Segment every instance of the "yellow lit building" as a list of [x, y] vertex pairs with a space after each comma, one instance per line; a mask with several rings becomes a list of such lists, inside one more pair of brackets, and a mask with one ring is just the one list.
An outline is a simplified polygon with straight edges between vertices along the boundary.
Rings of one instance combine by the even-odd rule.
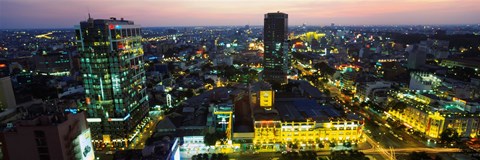
[[411, 97], [407, 98], [401, 94], [394, 93], [392, 99], [397, 99], [406, 102], [407, 108], [400, 110], [389, 110], [388, 113], [395, 118], [400, 120], [410, 126], [414, 129], [423, 133], [427, 136], [433, 138], [440, 138], [441, 133], [448, 128], [454, 129], [462, 137], [478, 137], [480, 124], [480, 114], [476, 113], [472, 113], [465, 111], [459, 106], [453, 103], [448, 103], [438, 106], [434, 106], [430, 104], [425, 104], [426, 101], [430, 102], [430, 100], [425, 100], [421, 95], [419, 99], [415, 95], [411, 95]]
[[254, 141], [253, 139], [254, 144], [264, 144], [277, 143], [281, 142], [281, 136], [280, 138], [281, 132], [281, 121], [265, 120], [263, 121], [255, 121], [254, 128]]
[[[254, 136], [253, 143], [260, 146], [279, 144], [296, 144], [309, 146], [315, 146], [319, 143], [342, 142], [351, 142], [355, 143], [364, 141], [362, 134], [363, 122], [362, 120], [352, 119], [348, 119], [344, 117], [340, 117], [340, 114], [334, 108], [327, 106], [321, 106], [316, 103], [315, 100], [301, 99], [295, 99], [297, 100], [277, 101], [275, 103], [275, 108], [265, 114], [278, 113], [274, 116], [271, 116], [272, 120], [262, 120], [256, 118], [254, 126]], [[258, 109], [255, 117], [261, 117], [264, 119], [268, 116], [265, 116], [258, 115], [261, 110]]]
[[324, 33], [312, 32], [308, 32], [304, 34], [299, 37], [304, 41], [309, 42], [307, 43], [312, 43], [313, 40], [317, 40], [317, 41], [324, 37], [325, 37], [326, 34]]
[[390, 110], [388, 113], [396, 118], [409, 125], [414, 129], [423, 133], [427, 136], [433, 138], [440, 138], [441, 133], [447, 128], [451, 128], [455, 129], [458, 134], [462, 137], [478, 137], [479, 129], [479, 115], [477, 114], [446, 113], [436, 112], [426, 112], [414, 107], [410, 106], [402, 112], [394, 110]]
[[300, 122], [285, 122], [268, 120], [266, 121], [256, 121], [254, 128], [254, 144], [273, 144], [277, 143], [286, 144], [292, 143], [307, 144], [315, 144], [321, 142], [341, 142], [345, 141], [354, 142], [363, 141], [362, 130], [363, 125], [360, 121], [352, 120], [342, 120], [322, 122], [318, 123], [314, 121]]

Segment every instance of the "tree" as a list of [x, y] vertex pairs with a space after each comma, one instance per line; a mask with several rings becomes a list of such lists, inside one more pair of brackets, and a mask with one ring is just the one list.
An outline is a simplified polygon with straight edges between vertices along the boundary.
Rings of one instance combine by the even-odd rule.
[[293, 149], [298, 149], [299, 147], [297, 143], [294, 143], [292, 146]]
[[351, 143], [352, 142], [345, 142], [344, 145], [345, 147], [350, 148], [352, 146]]
[[454, 129], [450, 128], [445, 129], [441, 134], [440, 137], [441, 141], [447, 143], [454, 142], [458, 140], [459, 136], [458, 131], [457, 133]]
[[353, 102], [358, 102], [359, 100], [359, 98], [358, 97], [354, 97], [353, 100]]
[[369, 105], [369, 103], [368, 103], [364, 101], [365, 102], [361, 102], [360, 105], [361, 107], [365, 107]]
[[215, 145], [217, 141], [221, 140], [226, 138], [226, 134], [221, 132], [215, 132], [213, 133], [207, 133], [204, 137], [204, 141], [205, 145], [209, 146], [214, 145]]
[[407, 104], [406, 103], [401, 101], [394, 100], [387, 103], [387, 108], [389, 108], [389, 110], [402, 111], [407, 107]]
[[231, 79], [234, 75], [239, 73], [241, 71], [237, 70], [234, 66], [226, 66], [224, 69], [224, 77], [228, 78], [226, 79]]
[[423, 152], [413, 152], [409, 154], [408, 159], [411, 160], [432, 160], [432, 159], [427, 153]]
[[215, 81], [213, 79], [209, 78], [204, 81], [204, 82], [208, 84], [212, 84], [210, 85], [215, 86]]
[[366, 155], [362, 152], [349, 150], [347, 151], [341, 150], [343, 151], [335, 151], [331, 152], [330, 159], [333, 160], [368, 160], [370, 159], [364, 156]]
[[315, 160], [317, 157], [317, 153], [314, 151], [307, 151], [307, 152], [306, 156], [307, 155], [306, 159], [310, 159], [308, 160], [313, 159]]
[[50, 76], [46, 76], [38, 75], [34, 77], [33, 76], [32, 84], [29, 85], [29, 90], [30, 88], [33, 97], [44, 100], [51, 99], [58, 97], [58, 93], [56, 88], [48, 86], [48, 81], [52, 80], [54, 78]]
[[208, 71], [212, 70], [212, 68], [211, 63], [207, 63], [201, 66], [201, 70], [205, 72]]
[[335, 72], [336, 70], [335, 69], [330, 67], [329, 65], [328, 67], [328, 64], [324, 62], [319, 62], [321, 63], [315, 63], [313, 67], [318, 70], [320, 71], [321, 75], [327, 75], [332, 76]]
[[326, 89], [325, 88], [324, 92], [326, 95], [330, 95], [331, 94], [330, 90]]
[[330, 143], [329, 147], [332, 148], [333, 148], [337, 145], [336, 144], [332, 142], [333, 143]]
[[325, 145], [322, 143], [318, 143], [318, 147], [321, 148], [325, 148]]
[[407, 105], [405, 102], [401, 102], [401, 101], [397, 103], [396, 104], [394, 107], [394, 109], [404, 111], [402, 110], [406, 109]]

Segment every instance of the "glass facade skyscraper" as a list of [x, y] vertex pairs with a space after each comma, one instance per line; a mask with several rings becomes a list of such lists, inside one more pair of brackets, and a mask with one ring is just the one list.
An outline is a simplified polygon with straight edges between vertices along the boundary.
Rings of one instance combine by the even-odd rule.
[[278, 12], [276, 13], [269, 13], [265, 14], [264, 21], [264, 45], [265, 47], [263, 68], [264, 66], [263, 75], [263, 79], [267, 82], [274, 84], [283, 84], [287, 83], [287, 79], [288, 63], [289, 62], [288, 55], [288, 14]]
[[144, 67], [143, 51], [141, 43], [141, 29], [139, 25], [135, 25], [133, 21], [119, 20], [114, 18], [108, 19], [94, 19], [90, 18], [86, 21], [82, 21], [76, 29], [77, 46], [81, 56], [80, 62], [83, 81], [85, 88], [85, 96], [87, 115], [87, 120], [92, 131], [92, 137], [94, 145], [99, 146], [105, 146], [115, 148], [123, 148], [132, 143], [149, 120], [147, 116], [149, 110], [148, 103], [148, 96], [146, 92], [146, 79]]

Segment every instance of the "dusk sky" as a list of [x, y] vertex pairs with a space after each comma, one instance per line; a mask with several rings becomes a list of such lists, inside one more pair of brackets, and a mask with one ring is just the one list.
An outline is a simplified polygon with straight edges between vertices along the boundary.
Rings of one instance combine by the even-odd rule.
[[300, 25], [304, 23], [308, 25], [328, 25], [332, 23], [340, 25], [386, 25], [409, 24], [480, 24], [480, 17], [479, 0], [0, 0], [0, 28], [71, 28], [87, 18], [88, 12], [95, 18], [123, 17], [145, 27], [160, 26], [197, 26], [220, 25], [263, 25], [263, 13], [280, 11], [289, 14], [289, 25]]

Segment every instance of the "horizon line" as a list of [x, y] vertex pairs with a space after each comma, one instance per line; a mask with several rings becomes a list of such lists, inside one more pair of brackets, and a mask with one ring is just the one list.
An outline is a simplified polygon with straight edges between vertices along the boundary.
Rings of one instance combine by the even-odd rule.
[[[388, 26], [392, 27], [411, 26], [464, 26], [475, 25], [480, 26], [480, 23], [464, 23], [460, 24], [456, 23], [452, 23], [450, 24], [372, 24], [368, 25], [364, 24], [365, 25], [359, 24], [349, 24], [343, 25], [335, 24], [335, 27], [378, 27], [382, 26], [384, 27]], [[262, 26], [264, 25], [256, 25], [246, 24], [244, 25], [175, 25], [145, 26], [141, 26], [141, 28], [151, 28], [170, 27], [242, 27], [247, 25], [257, 27]], [[75, 24], [70, 27], [66, 27], [36, 28], [0, 28], [0, 30], [31, 30], [40, 29], [38, 30], [45, 29], [74, 29]], [[327, 24], [328, 25], [305, 25], [308, 27], [331, 27], [331, 26]], [[290, 26], [301, 26], [304, 24], [293, 24], [291, 25], [287, 25]]]

